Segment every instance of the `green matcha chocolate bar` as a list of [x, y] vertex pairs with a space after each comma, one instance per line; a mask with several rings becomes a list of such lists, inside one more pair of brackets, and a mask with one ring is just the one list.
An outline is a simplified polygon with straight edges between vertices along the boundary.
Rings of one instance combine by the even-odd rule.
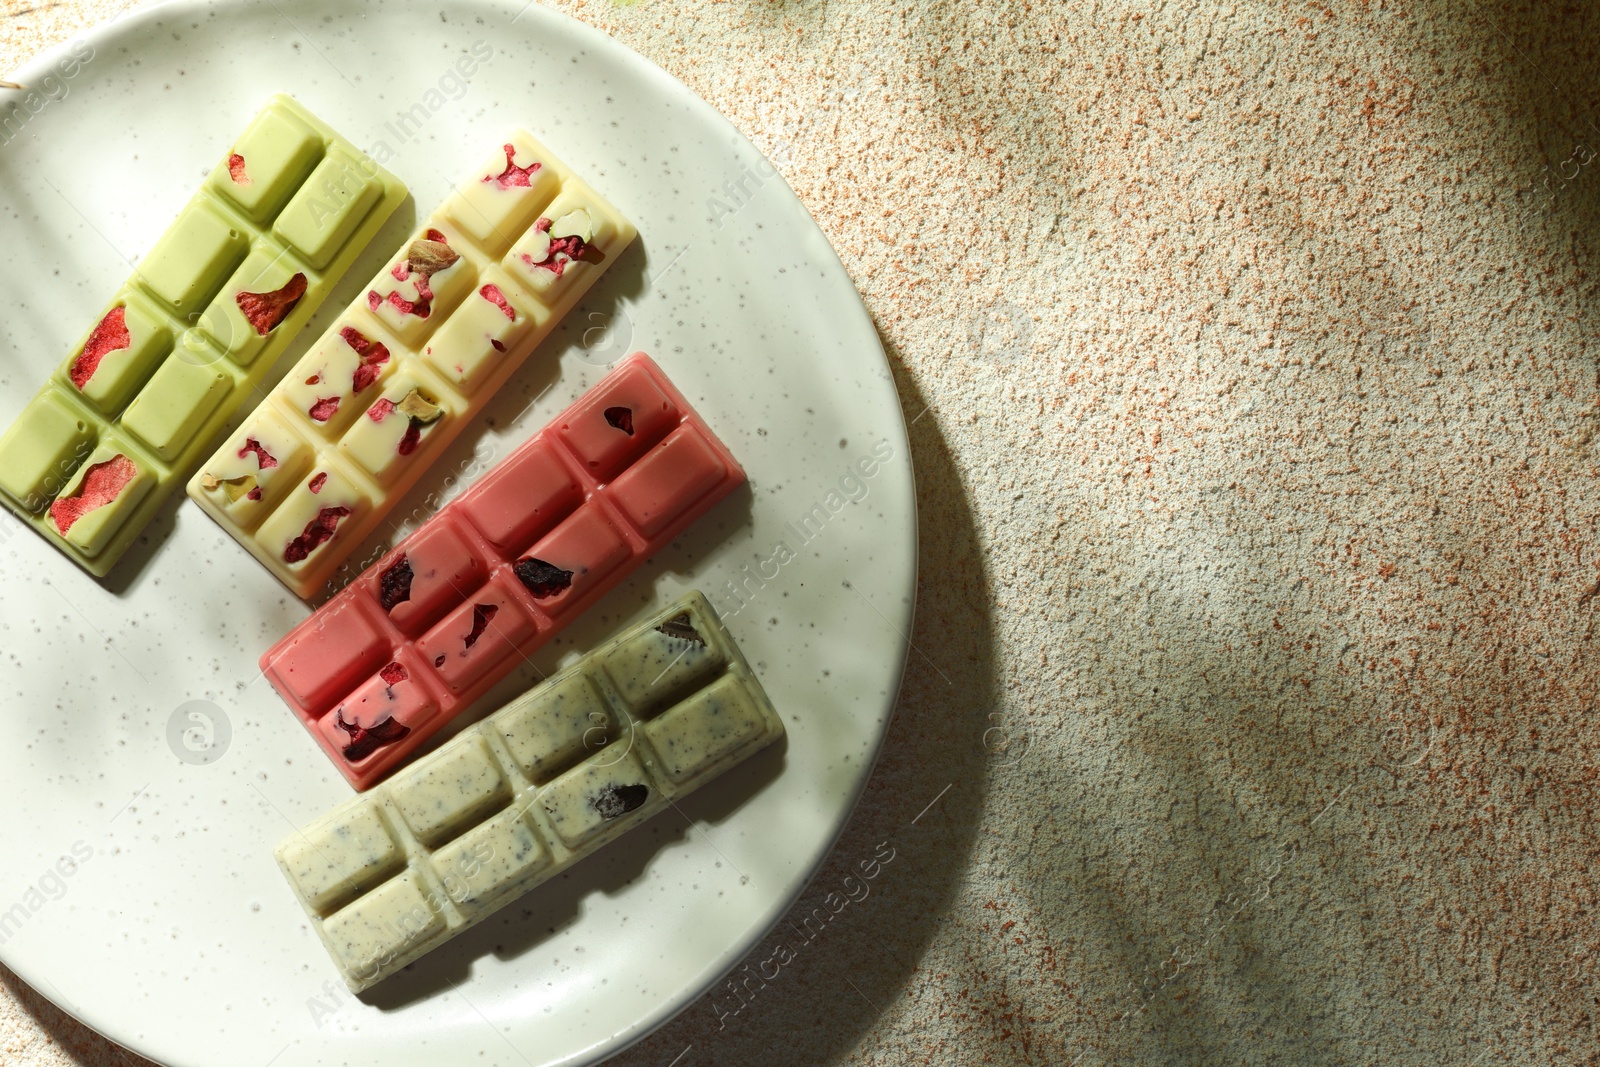
[[[692, 591], [555, 675], [366, 794], [352, 799], [278, 845], [277, 860], [345, 981], [355, 993], [369, 987], [554, 876], [783, 735], [783, 724], [743, 655], [702, 594]], [[353, 746], [406, 729], [381, 708], [352, 702], [337, 713]], [[381, 675], [393, 688], [409, 683], [404, 664], [395, 661]]]
[[277, 95], [266, 105], [88, 331], [0, 439], [0, 501], [85, 570], [102, 577], [117, 562], [161, 505], [193, 470], [222, 427], [247, 398], [407, 194], [404, 185], [288, 96]]

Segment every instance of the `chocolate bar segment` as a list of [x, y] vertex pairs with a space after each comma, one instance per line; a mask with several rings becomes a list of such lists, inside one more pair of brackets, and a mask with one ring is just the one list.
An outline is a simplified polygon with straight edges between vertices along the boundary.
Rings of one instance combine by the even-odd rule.
[[[783, 735], [782, 723], [750, 666], [702, 594], [693, 591], [539, 685], [370, 793], [352, 799], [277, 847], [278, 863], [348, 986], [355, 992], [368, 988], [553, 876]], [[663, 676], [661, 656], [691, 656], [694, 666], [669, 680]]]
[[[292, 99], [279, 94], [271, 99], [92, 326], [0, 440], [0, 502], [91, 575], [106, 575], [195, 465], [215, 437], [406, 195], [406, 187]], [[318, 214], [313, 257], [284, 237], [287, 214], [298, 201], [319, 202], [323, 192], [309, 181], [331, 161], [337, 161], [353, 194], [336, 219]], [[226, 508], [267, 499], [264, 471], [236, 459], [217, 466], [215, 494]], [[271, 437], [289, 460], [292, 447], [274, 427], [256, 434]]]
[[[320, 589], [434, 460], [635, 236], [634, 227], [529, 134], [514, 133], [413, 234], [345, 313], [189, 483], [190, 496], [295, 594], [308, 599]], [[269, 430], [289, 434], [288, 452], [309, 457], [306, 468], [340, 479], [353, 490], [348, 512], [319, 519], [326, 533], [311, 544], [299, 535], [321, 510], [279, 492], [239, 493], [240, 449]], [[299, 210], [302, 197], [321, 198], [331, 225], [366, 194], [353, 185], [354, 172], [342, 163], [326, 174], [321, 166], [284, 210], [275, 231], [306, 261], [315, 264], [320, 254]], [[247, 329], [234, 329], [236, 351], [246, 354], [254, 344]], [[260, 281], [262, 288], [282, 281], [275, 274]]]
[[[582, 611], [745, 479], [736, 461], [647, 355], [636, 353], [351, 583], [261, 657], [262, 671], [351, 783], [361, 790], [376, 782]], [[312, 464], [261, 529], [307, 555], [338, 533], [364, 502], [338, 466]], [[658, 693], [697, 682], [708, 651], [672, 645]], [[394, 723], [387, 738], [350, 735], [350, 724], [371, 727], [380, 703]], [[639, 412], [631, 436], [616, 424], [619, 407]], [[694, 442], [693, 460], [675, 464], [682, 440]], [[396, 663], [405, 666], [405, 680], [386, 680], [383, 673]], [[605, 435], [628, 441], [624, 452], [611, 450]]]

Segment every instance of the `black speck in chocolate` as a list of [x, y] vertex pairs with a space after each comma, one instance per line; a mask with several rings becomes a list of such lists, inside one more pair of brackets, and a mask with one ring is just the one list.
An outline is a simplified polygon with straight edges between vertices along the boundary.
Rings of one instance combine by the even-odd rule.
[[617, 818], [642, 806], [649, 797], [649, 788], [643, 784], [609, 786], [602, 790], [593, 801], [593, 805], [602, 818], [609, 820]]
[[514, 571], [517, 577], [536, 599], [544, 599], [558, 594], [570, 587], [573, 572], [559, 568], [545, 561], [532, 557], [528, 557], [514, 563]]
[[387, 718], [369, 727], [348, 723], [342, 717], [342, 707], [336, 711], [336, 726], [349, 734], [352, 742], [343, 749], [343, 756], [350, 762], [359, 762], [381, 746], [399, 741], [410, 733], [410, 728], [391, 718]]
[[706, 641], [693, 626], [688, 612], [682, 612], [667, 620], [655, 628], [659, 632], [670, 637], [705, 645]]
[[413, 572], [406, 557], [403, 553], [398, 560], [380, 574], [380, 601], [386, 612], [392, 612], [396, 606], [409, 600]]
[[631, 436], [635, 433], [631, 408], [620, 406], [613, 406], [604, 409], [604, 417], [609, 424]]

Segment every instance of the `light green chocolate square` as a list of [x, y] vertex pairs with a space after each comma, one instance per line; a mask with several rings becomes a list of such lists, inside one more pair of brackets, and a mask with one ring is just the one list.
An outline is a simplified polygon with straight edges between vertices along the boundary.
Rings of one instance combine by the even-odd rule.
[[613, 731], [613, 717], [584, 672], [580, 670], [554, 680], [514, 703], [494, 719], [512, 756], [527, 776], [537, 782], [546, 781], [585, 756], [598, 752], [610, 742]]
[[[156, 474], [147, 468], [120, 443], [109, 437], [103, 439], [54, 501], [49, 521], [52, 530], [87, 556], [93, 557], [101, 551], [156, 482]], [[117, 466], [131, 462], [134, 474], [109, 501], [84, 513], [73, 521], [57, 513], [56, 506], [81, 495], [98, 492], [98, 481], [114, 474]]]
[[389, 796], [417, 837], [426, 845], [436, 845], [453, 836], [464, 826], [480, 820], [483, 815], [510, 798], [510, 790], [480, 735], [468, 734], [435, 754], [424, 764], [396, 779], [389, 787]]
[[254, 222], [264, 224], [275, 215], [306, 176], [322, 157], [324, 146], [322, 138], [287, 110], [269, 105], [236, 142], [230, 154], [213, 173], [209, 181], [210, 187], [228, 198]]
[[320, 271], [329, 264], [381, 196], [382, 190], [379, 183], [365, 176], [357, 166], [340, 152], [327, 155], [278, 217], [273, 228], [273, 233]]
[[140, 264], [137, 275], [157, 297], [165, 301], [181, 316], [201, 310], [247, 253], [250, 245], [249, 237], [219, 212], [205, 203], [193, 201]]
[[661, 767], [674, 782], [679, 784], [718, 767], [736, 756], [765, 733], [766, 724], [759, 708], [736, 676], [728, 675], [645, 724], [644, 729], [660, 760]]
[[91, 427], [47, 389], [32, 400], [0, 439], [0, 487], [27, 510], [33, 512], [43, 509], [81, 461], [94, 448], [94, 433]]
[[592, 757], [556, 779], [539, 793], [539, 801], [548, 815], [552, 826], [569, 848], [577, 849], [614, 823], [644, 806], [652, 796], [651, 782], [636, 752], [630, 751], [619, 758], [609, 752]]
[[232, 387], [233, 381], [220, 361], [210, 365], [191, 361], [181, 349], [166, 360], [123, 414], [122, 425], [168, 462], [177, 457]]
[[467, 915], [485, 912], [516, 891], [550, 864], [551, 856], [537, 835], [531, 830], [520, 811], [509, 809], [435, 852], [433, 858], [434, 868], [451, 900]]
[[404, 853], [392, 838], [374, 802], [366, 802], [351, 808], [342, 808], [292, 837], [280, 848], [279, 859], [295, 885], [318, 914], [327, 915], [390, 877], [404, 862]]
[[[172, 345], [172, 335], [166, 321], [145, 301], [130, 291], [123, 291], [114, 301], [61, 367], [57, 379], [66, 387], [76, 389], [103, 414], [114, 415], [148, 376], [151, 370]], [[121, 308], [121, 325], [127, 330], [128, 346], [104, 352], [97, 365], [91, 365], [84, 350], [97, 333], [117, 331], [114, 313]]]
[[213, 300], [200, 320], [199, 326], [241, 367], [249, 366], [266, 345], [271, 335], [288, 318], [287, 313], [263, 335], [245, 315], [239, 302], [240, 294], [264, 295], [281, 292], [298, 274], [307, 287], [316, 280], [306, 275], [307, 269], [287, 253], [278, 251], [270, 244], [262, 243], [257, 245]]

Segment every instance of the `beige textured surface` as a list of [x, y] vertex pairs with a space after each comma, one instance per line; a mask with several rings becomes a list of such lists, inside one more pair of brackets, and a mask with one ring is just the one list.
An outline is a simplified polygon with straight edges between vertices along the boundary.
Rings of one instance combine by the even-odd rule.
[[[1598, 597], [1594, 228], [1600, 204], [1599, 8], [1510, 2], [1184, 4], [1161, 0], [879, 4], [592, 0], [555, 5], [607, 30], [686, 81], [770, 153], [837, 246], [884, 334], [912, 428], [923, 530], [916, 652], [885, 753], [860, 810], [795, 917], [839, 902], [844, 877], [886, 840], [895, 858], [809, 942], [783, 928], [749, 961], [752, 974], [784, 938], [799, 951], [744, 984], [746, 1006], [726, 986], [617, 1062], [630, 1065], [1218, 1063], [1485, 1065], [1598, 1062], [1594, 699], [1600, 671], [1587, 657]], [[118, 1063], [105, 1047], [5, 975], [0, 1020], [6, 1064]], [[4, 67], [116, 5], [68, 4], [10, 17], [3, 29]]]

